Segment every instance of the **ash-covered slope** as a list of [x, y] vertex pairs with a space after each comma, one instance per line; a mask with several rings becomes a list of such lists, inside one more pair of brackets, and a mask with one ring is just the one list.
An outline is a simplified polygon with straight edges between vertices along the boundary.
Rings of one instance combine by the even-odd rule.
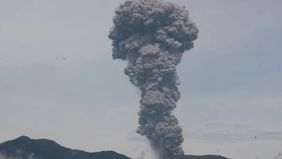
[[[130, 158], [112, 151], [107, 151], [97, 152], [91, 153], [83, 151], [70, 149], [62, 146], [55, 142], [51, 140], [43, 139], [33, 139], [23, 136], [16, 139], [9, 141], [0, 144], [0, 159], [130, 159]], [[179, 156], [174, 159], [228, 159], [224, 157], [210, 155], [204, 156], [196, 156], [187, 155], [183, 156]]]

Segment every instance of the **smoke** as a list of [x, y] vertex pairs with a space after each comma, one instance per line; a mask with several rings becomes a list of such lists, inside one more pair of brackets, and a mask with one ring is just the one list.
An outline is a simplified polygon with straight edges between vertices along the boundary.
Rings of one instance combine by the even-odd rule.
[[135, 158], [137, 159], [153, 159], [157, 158], [157, 156], [155, 152], [153, 150], [152, 152], [151, 146], [149, 150], [148, 148], [142, 151], [141, 150], [141, 154], [140, 157]]
[[37, 157], [34, 157], [36, 156], [32, 153], [26, 153], [20, 150], [17, 150], [15, 154], [11, 156], [12, 155], [8, 155], [4, 152], [0, 152], [0, 159], [41, 159]]
[[139, 117], [139, 126], [136, 132], [147, 137], [155, 151], [158, 155], [160, 159], [166, 159], [171, 158], [175, 155], [183, 155], [184, 153], [181, 147], [183, 140], [182, 129], [178, 124], [177, 118], [171, 114], [172, 110], [176, 107], [176, 102], [180, 99], [180, 94], [177, 87], [179, 85], [178, 76], [176, 70], [176, 65], [180, 63], [183, 54], [185, 50], [190, 50], [193, 46], [193, 42], [197, 37], [198, 30], [194, 23], [190, 20], [188, 12], [186, 8], [178, 5], [160, 0], [127, 0], [117, 8], [113, 19], [114, 25], [109, 33], [109, 37], [112, 41], [113, 51], [112, 55], [113, 59], [117, 59], [128, 60], [128, 64], [125, 70], [125, 74], [129, 76], [131, 82], [141, 90], [141, 95]]

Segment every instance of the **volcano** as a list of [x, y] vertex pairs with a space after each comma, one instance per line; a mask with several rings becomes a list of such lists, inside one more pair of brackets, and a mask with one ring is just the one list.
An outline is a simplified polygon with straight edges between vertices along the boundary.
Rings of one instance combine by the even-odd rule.
[[[0, 159], [131, 159], [131, 158], [113, 151], [90, 152], [72, 149], [62, 146], [54, 141], [46, 139], [32, 139], [26, 136], [22, 136], [20, 137], [0, 144]], [[197, 156], [186, 155], [182, 156], [176, 156], [175, 159], [228, 159], [224, 157], [210, 155], [204, 156]]]

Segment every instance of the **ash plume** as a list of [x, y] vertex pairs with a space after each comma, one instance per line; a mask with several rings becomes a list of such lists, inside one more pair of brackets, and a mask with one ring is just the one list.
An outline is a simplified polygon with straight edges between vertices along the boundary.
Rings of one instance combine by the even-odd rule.
[[177, 118], [171, 114], [172, 110], [176, 107], [176, 102], [180, 99], [180, 94], [177, 87], [179, 85], [178, 76], [176, 70], [176, 65], [180, 63], [183, 53], [193, 47], [193, 41], [197, 38], [198, 30], [195, 24], [190, 20], [188, 11], [185, 7], [160, 0], [127, 0], [116, 9], [113, 21], [114, 25], [109, 33], [109, 37], [112, 41], [113, 50], [112, 55], [113, 59], [118, 59], [127, 60], [128, 64], [125, 70], [125, 74], [129, 76], [131, 82], [141, 90], [141, 95], [139, 117], [139, 126], [136, 132], [147, 137], [155, 151], [157, 152], [160, 159], [167, 159], [171, 158], [175, 155], [183, 155], [184, 153], [181, 147], [183, 141], [182, 128], [179, 126]]

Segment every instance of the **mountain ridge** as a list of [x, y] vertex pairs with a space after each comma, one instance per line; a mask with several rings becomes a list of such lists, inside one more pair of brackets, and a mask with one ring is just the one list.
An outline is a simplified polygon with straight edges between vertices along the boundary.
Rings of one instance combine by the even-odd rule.
[[[0, 154], [8, 159], [131, 159], [131, 158], [113, 151], [88, 152], [81, 150], [71, 149], [63, 146], [52, 140], [46, 139], [32, 139], [26, 136], [21, 136], [16, 139], [0, 143]], [[175, 159], [228, 159], [224, 157], [212, 155], [200, 156], [184, 155], [186, 156], [176, 156]], [[4, 158], [2, 157], [0, 156], [0, 159]]]

